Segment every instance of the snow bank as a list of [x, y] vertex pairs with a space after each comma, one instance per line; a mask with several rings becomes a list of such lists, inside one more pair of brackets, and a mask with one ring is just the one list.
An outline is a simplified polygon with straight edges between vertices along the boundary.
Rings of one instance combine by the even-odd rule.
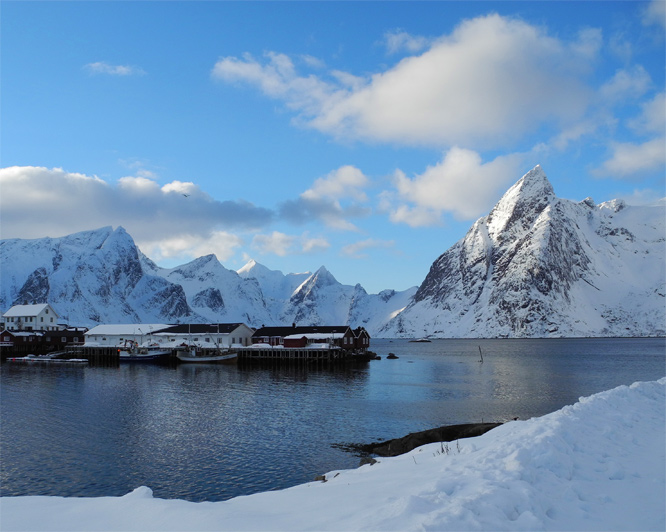
[[666, 377], [656, 382], [635, 383], [581, 399], [578, 403], [542, 417], [508, 423], [483, 435], [447, 444], [428, 444], [409, 453], [355, 469], [328, 473], [325, 482], [314, 482], [280, 491], [268, 492], [215, 503], [197, 503], [153, 498], [150, 488], [141, 487], [122, 497], [74, 498], [31, 496], [0, 499], [0, 527], [3, 531], [26, 530], [98, 531], [121, 530], [223, 530], [600, 530], [662, 530], [666, 529], [665, 506], [665, 397]]

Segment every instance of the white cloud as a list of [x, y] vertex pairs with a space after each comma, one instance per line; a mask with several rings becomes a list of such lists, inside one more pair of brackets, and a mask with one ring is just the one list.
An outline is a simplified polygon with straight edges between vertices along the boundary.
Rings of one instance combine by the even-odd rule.
[[344, 246], [341, 251], [342, 254], [353, 258], [364, 258], [368, 256], [364, 251], [371, 249], [384, 248], [382, 249], [391, 248], [395, 245], [395, 241], [380, 240], [371, 238]]
[[315, 180], [311, 188], [302, 193], [297, 200], [284, 201], [280, 207], [280, 213], [283, 218], [293, 223], [306, 223], [316, 220], [322, 221], [330, 228], [347, 231], [359, 231], [349, 218], [366, 217], [369, 213], [369, 209], [360, 205], [368, 200], [367, 196], [363, 189], [370, 184], [370, 180], [357, 168], [348, 164], [339, 168], [322, 177]]
[[582, 32], [576, 41], [566, 42], [548, 35], [544, 30], [521, 21], [494, 15], [463, 21], [453, 33], [438, 40], [424, 53], [406, 58], [387, 71], [375, 74], [351, 85], [340, 83], [340, 77], [328, 80], [313, 75], [303, 76], [298, 74], [291, 60], [283, 54], [269, 53], [265, 65], [250, 56], [221, 58], [216, 64], [212, 76], [226, 82], [242, 82], [257, 86], [268, 96], [282, 100], [297, 113], [297, 122], [341, 138], [359, 138], [389, 142], [440, 146], [457, 145], [484, 147], [501, 147], [546, 123], [567, 123], [579, 119], [589, 105], [592, 93], [582, 80], [589, 70], [590, 59], [597, 53], [600, 39], [599, 31], [589, 29]]
[[233, 257], [238, 247], [242, 245], [243, 241], [239, 236], [223, 231], [213, 231], [207, 235], [195, 234], [186, 234], [178, 236], [163, 238], [159, 240], [135, 240], [141, 250], [154, 261], [159, 262], [165, 259], [189, 259], [210, 254], [215, 254], [219, 261], [223, 262]]
[[[114, 186], [97, 177], [40, 167], [11, 167], [0, 169], [0, 210], [2, 214], [2, 238], [37, 238], [47, 236], [55, 237], [105, 226], [123, 226], [135, 239], [158, 257], [184, 256], [188, 254], [194, 256], [203, 250], [207, 253], [215, 252], [220, 258], [227, 258], [230, 251], [239, 246], [240, 240], [227, 230], [255, 230], [268, 225], [275, 217], [271, 211], [256, 207], [246, 202], [216, 201], [193, 183], [175, 181], [161, 186], [153, 180], [140, 176], [124, 176]], [[38, 217], [27, 213], [39, 213]]]
[[602, 98], [609, 102], [618, 102], [630, 99], [634, 99], [642, 97], [650, 87], [652, 83], [651, 77], [645, 69], [640, 65], [636, 65], [631, 70], [621, 69], [617, 71], [612, 79], [607, 82], [600, 88], [599, 93]]
[[385, 45], [389, 54], [394, 54], [402, 51], [406, 51], [410, 53], [415, 53], [425, 48], [429, 44], [429, 40], [427, 38], [420, 36], [414, 36], [402, 30], [394, 30], [385, 33], [384, 38]]
[[361, 202], [367, 201], [367, 197], [361, 189], [369, 185], [369, 180], [359, 169], [353, 166], [347, 165], [339, 168], [331, 172], [325, 177], [316, 179], [312, 187], [303, 193], [302, 197], [306, 199], [314, 200], [327, 198], [332, 199], [338, 199], [349, 197]]
[[631, 194], [618, 194], [617, 197], [626, 201], [630, 205], [650, 205], [655, 206], [657, 205], [666, 206], [666, 199], [664, 196], [664, 190], [646, 189], [634, 189]]
[[405, 223], [411, 226], [433, 225], [439, 223], [442, 212], [449, 212], [459, 219], [473, 219], [485, 213], [509, 183], [516, 180], [525, 157], [522, 153], [499, 157], [487, 163], [483, 163], [479, 154], [470, 150], [454, 147], [447, 152], [441, 162], [434, 166], [430, 166], [420, 175], [409, 178], [400, 170], [395, 171], [394, 180], [396, 192], [393, 198], [385, 197], [385, 207], [390, 206], [390, 216], [392, 221]]
[[639, 117], [629, 122], [629, 126], [634, 130], [640, 134], [664, 134], [666, 129], [666, 93], [661, 92], [652, 99], [646, 102], [641, 105], [642, 111]]
[[139, 67], [124, 65], [112, 65], [103, 61], [101, 62], [95, 62], [87, 64], [83, 67], [91, 74], [101, 74], [117, 76], [145, 75], [145, 71]]
[[643, 24], [650, 25], [654, 24], [666, 29], [666, 2], [663, 0], [652, 0], [645, 9], [643, 15]]
[[594, 175], [601, 177], [612, 177], [625, 179], [641, 178], [644, 174], [663, 170], [666, 163], [666, 137], [658, 137], [640, 144], [628, 142], [624, 143], [611, 143], [612, 156], [599, 168], [593, 171]]
[[321, 237], [310, 238], [307, 233], [300, 235], [289, 235], [276, 231], [269, 234], [259, 234], [255, 235], [250, 246], [263, 255], [272, 254], [283, 257], [288, 255], [309, 253], [325, 249], [331, 246], [327, 240]]

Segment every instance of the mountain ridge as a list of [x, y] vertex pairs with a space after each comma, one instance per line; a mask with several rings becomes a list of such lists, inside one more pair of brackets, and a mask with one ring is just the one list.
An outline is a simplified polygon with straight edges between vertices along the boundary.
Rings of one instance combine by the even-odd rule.
[[538, 165], [510, 187], [489, 213], [472, 224], [466, 235], [437, 258], [420, 286], [399, 292], [389, 289], [371, 295], [360, 285], [342, 285], [324, 265], [312, 272], [282, 274], [252, 260], [236, 271], [225, 268], [212, 253], [173, 268], [161, 268], [141, 252], [124, 228], [107, 226], [58, 238], [0, 240], [0, 310], [4, 311], [14, 304], [48, 301], [70, 324], [90, 326], [99, 323], [155, 322], [174, 323], [211, 322], [246, 322], [249, 326], [341, 323], [364, 327], [374, 336], [399, 337], [522, 337], [666, 335], [666, 305], [664, 204], [653, 207], [632, 207], [617, 199], [597, 205], [590, 197], [579, 202], [558, 198], [543, 169]]

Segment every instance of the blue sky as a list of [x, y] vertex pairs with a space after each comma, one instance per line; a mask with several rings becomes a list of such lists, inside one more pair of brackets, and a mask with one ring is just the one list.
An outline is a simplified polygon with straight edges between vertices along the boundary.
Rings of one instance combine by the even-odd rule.
[[388, 287], [401, 290], [421, 283], [434, 260], [462, 237], [475, 220], [485, 215], [512, 184], [538, 163], [545, 170], [558, 196], [578, 201], [590, 196], [598, 203], [620, 197], [632, 204], [652, 203], [665, 197], [665, 2], [21, 2], [3, 1], [1, 7], [1, 74], [0, 229], [2, 238], [54, 237], [109, 225], [125, 227], [148, 256], [167, 268], [213, 252], [227, 268], [238, 269], [251, 258], [283, 273], [313, 271], [324, 265], [344, 284], [360, 283], [372, 294]]

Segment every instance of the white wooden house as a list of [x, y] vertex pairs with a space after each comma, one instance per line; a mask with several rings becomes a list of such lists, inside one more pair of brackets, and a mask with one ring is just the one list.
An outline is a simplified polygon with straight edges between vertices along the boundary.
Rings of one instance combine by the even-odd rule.
[[246, 347], [252, 345], [252, 336], [255, 330], [242, 323], [227, 323], [223, 324], [184, 324], [176, 325], [155, 334], [155, 338], [160, 338], [157, 342], [164, 346], [174, 348], [183, 344], [194, 345], [204, 348], [217, 348]]
[[49, 304], [33, 304], [31, 305], [14, 305], [6, 312], [2, 316], [3, 325], [6, 330], [15, 331], [55, 331], [63, 328], [58, 324], [59, 316]]
[[210, 348], [218, 347], [225, 348], [251, 345], [254, 330], [242, 323], [230, 324], [183, 324], [179, 325], [159, 324], [113, 324], [99, 325], [89, 330], [85, 335], [85, 345], [91, 347], [122, 347], [130, 340], [141, 345], [154, 344], [169, 348], [175, 348], [184, 344]]

